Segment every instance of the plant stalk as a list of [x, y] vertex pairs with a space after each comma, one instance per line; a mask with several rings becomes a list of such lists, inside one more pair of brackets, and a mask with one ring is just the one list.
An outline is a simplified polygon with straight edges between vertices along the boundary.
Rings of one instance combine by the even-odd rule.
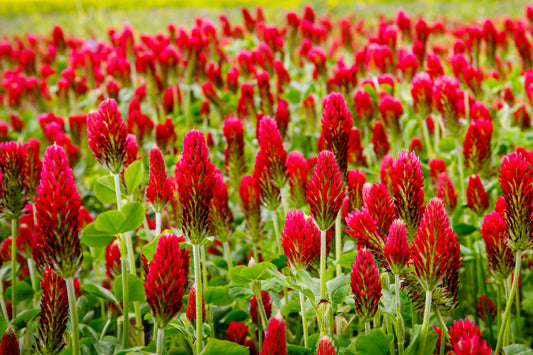
[[228, 271], [232, 268], [233, 264], [232, 259], [230, 246], [228, 241], [225, 241], [221, 244], [223, 244], [224, 257], [225, 257], [228, 267]]
[[277, 213], [275, 210], [271, 210], [271, 214], [273, 222], [274, 227], [275, 237], [277, 243], [278, 249], [278, 253], [281, 255], [283, 253], [281, 245], [281, 237], [279, 223]]
[[396, 306], [397, 326], [397, 332], [398, 354], [403, 355], [404, 351], [405, 334], [403, 318], [401, 312], [401, 305], [400, 292], [401, 282], [399, 274], [395, 274], [395, 302]]
[[343, 211], [339, 210], [335, 223], [335, 241], [336, 263], [336, 272], [337, 276], [341, 275], [342, 273], [342, 267], [339, 263], [341, 257], [342, 251], [342, 212]]
[[267, 329], [267, 322], [268, 322], [265, 308], [262, 299], [261, 290], [261, 286], [259, 281], [253, 281], [252, 285], [252, 289], [257, 301], [258, 306], [260, 315], [261, 323], [263, 330], [266, 331]]
[[369, 334], [371, 329], [370, 324], [370, 322], [366, 322], [364, 323], [365, 327], [365, 334], [367, 335]]
[[202, 348], [202, 341], [203, 335], [202, 331], [203, 319], [203, 311], [202, 280], [200, 262], [200, 248], [199, 244], [193, 244], [192, 248], [193, 250], [194, 273], [196, 285], [196, 334], [197, 338], [196, 341], [195, 354], [200, 355]]
[[456, 146], [456, 154], [459, 174], [460, 180], [461, 201], [464, 202], [465, 200], [465, 190], [464, 173], [464, 169], [462, 159], [462, 147], [460, 143], [458, 138], [456, 136], [455, 140]]
[[304, 339], [304, 347], [308, 348], [308, 331], [307, 320], [305, 312], [305, 303], [304, 294], [301, 292], [299, 292], [299, 297], [301, 309], [302, 322]]
[[425, 348], [427, 339], [427, 335], [429, 327], [431, 309], [432, 297], [432, 291], [426, 291], [425, 306], [424, 312], [424, 316], [422, 328], [422, 341], [421, 345], [422, 353], [425, 353]]
[[321, 235], [320, 256], [320, 286], [321, 284], [320, 291], [320, 296], [322, 300], [326, 300], [326, 245], [327, 241], [326, 236], [326, 231], [321, 231]]
[[161, 355], [163, 354], [164, 340], [165, 331], [164, 333], [164, 327], [162, 327], [157, 329], [157, 334], [156, 349], [156, 353], [157, 355]]
[[74, 277], [70, 277], [65, 279], [67, 288], [67, 292], [69, 303], [71, 323], [72, 343], [72, 355], [80, 355], [79, 331], [78, 320], [78, 315], [76, 302], [76, 298], [74, 284]]
[[161, 227], [162, 223], [161, 218], [161, 212], [155, 212], [155, 223], [156, 221], [155, 228], [155, 236], [153, 237], [157, 238], [161, 233]]
[[128, 283], [127, 262], [126, 257], [121, 257], [122, 284], [123, 290], [123, 334], [122, 345], [123, 349], [126, 349], [128, 345], [128, 339], [129, 317], [129, 296]]
[[12, 237], [11, 250], [11, 291], [12, 313], [12, 319], [13, 321], [16, 317], [17, 314], [16, 309], [17, 302], [16, 304], [16, 256], [17, 250], [16, 239], [18, 235], [19, 229], [19, 222], [20, 222], [18, 218], [11, 220], [11, 233]]

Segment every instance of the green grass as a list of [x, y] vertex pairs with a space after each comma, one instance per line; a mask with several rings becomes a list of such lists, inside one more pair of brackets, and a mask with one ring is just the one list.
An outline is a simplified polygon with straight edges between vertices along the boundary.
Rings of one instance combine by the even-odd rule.
[[[242, 22], [240, 15], [240, 7], [245, 6], [265, 5], [265, 12], [269, 20], [283, 20], [279, 14], [288, 8], [301, 9], [305, 3], [310, 3], [320, 12], [330, 11], [336, 17], [348, 14], [355, 14], [357, 18], [375, 19], [377, 15], [382, 13], [391, 16], [402, 6], [413, 16], [421, 13], [427, 18], [444, 15], [449, 17], [473, 20], [506, 14], [513, 16], [523, 16], [526, 0], [492, 1], [445, 1], [441, 0], [411, 1], [351, 1], [331, 0], [327, 2], [318, 0], [305, 1], [295, 0], [272, 1], [262, 0], [249, 1], [245, 0], [194, 0], [194, 2], [182, 0], [80, 0], [76, 2], [64, 0], [0, 0], [0, 35], [9, 35], [29, 32], [36, 33], [48, 33], [55, 24], [60, 24], [67, 32], [80, 36], [88, 36], [102, 39], [109, 27], [120, 28], [123, 22], [129, 21], [138, 32], [154, 33], [165, 30], [167, 24], [171, 22], [188, 27], [193, 24], [195, 17], [208, 17], [217, 23], [219, 14], [223, 12], [233, 21]], [[189, 7], [192, 3], [196, 7]]]

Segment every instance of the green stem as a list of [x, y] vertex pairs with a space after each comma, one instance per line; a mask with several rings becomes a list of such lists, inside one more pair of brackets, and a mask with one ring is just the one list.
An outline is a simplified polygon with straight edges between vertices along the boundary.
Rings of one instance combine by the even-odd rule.
[[521, 334], [520, 323], [520, 293], [518, 288], [517, 291], [515, 294], [515, 298], [516, 314], [516, 337], [519, 338], [520, 338]]
[[342, 273], [342, 266], [339, 264], [342, 252], [342, 217], [342, 212], [343, 211], [339, 210], [335, 223], [335, 240], [336, 262], [336, 272], [337, 276], [341, 275]]
[[444, 355], [445, 350], [445, 346], [447, 342], [448, 338], [448, 330], [445, 322], [441, 314], [439, 309], [436, 309], [436, 314], [440, 323], [442, 335], [441, 337], [440, 350], [440, 355]]
[[78, 320], [78, 315], [76, 302], [76, 298], [74, 286], [74, 277], [65, 278], [69, 303], [71, 323], [72, 339], [72, 355], [79, 355], [80, 353], [79, 333]]
[[288, 196], [289, 184], [287, 184], [282, 188], [280, 190], [281, 198], [283, 213], [283, 220], [285, 220], [286, 216], [287, 213], [289, 209], [288, 202]]
[[32, 289], [34, 290], [33, 305], [37, 307], [38, 301], [38, 293], [37, 284], [36, 271], [35, 264], [32, 258], [31, 257], [27, 259], [28, 269], [30, 274], [30, 278]]
[[422, 328], [422, 335], [421, 337], [422, 341], [420, 349], [422, 350], [422, 353], [425, 353], [425, 348], [427, 339], [427, 335], [429, 327], [430, 319], [431, 308], [432, 298], [432, 291], [426, 291], [425, 306], [424, 312], [424, 316]]
[[426, 146], [428, 156], [433, 156], [433, 149], [431, 145], [431, 141], [430, 139], [429, 132], [426, 121], [425, 120], [423, 117], [419, 117], [421, 124], [424, 138], [425, 142], [425, 148]]
[[111, 323], [111, 317], [109, 317], [106, 322], [99, 338], [99, 340], [102, 340], [104, 337], [107, 331], [107, 330]]
[[157, 334], [156, 349], [156, 353], [157, 355], [161, 355], [163, 354], [164, 340], [164, 327], [162, 327], [157, 329]]
[[398, 354], [403, 355], [404, 351], [405, 334], [404, 323], [403, 318], [401, 312], [401, 305], [400, 292], [401, 282], [399, 274], [395, 274], [395, 302], [396, 306], [397, 326], [397, 332]]
[[267, 328], [267, 323], [268, 321], [266, 313], [263, 302], [262, 301], [261, 289], [261, 285], [259, 281], [253, 281], [252, 285], [252, 289], [257, 301], [261, 322], [262, 328], [265, 332]]
[[232, 267], [233, 265], [231, 253], [230, 246], [228, 241], [225, 241], [221, 244], [223, 244], [224, 257], [225, 257], [228, 267], [228, 272]]
[[202, 329], [203, 322], [202, 281], [200, 262], [200, 246], [194, 243], [192, 247], [193, 251], [194, 273], [196, 285], [196, 334], [197, 338], [196, 341], [195, 354], [200, 355], [202, 348], [202, 340], [203, 336]]
[[161, 212], [155, 212], [155, 223], [156, 221], [155, 230], [155, 238], [157, 238], [161, 233], [161, 227], [162, 223], [161, 218]]
[[126, 257], [121, 257], [122, 284], [123, 290], [123, 331], [122, 346], [125, 350], [128, 346], [128, 339], [129, 317], [129, 300], [128, 283], [127, 262]]
[[497, 323], [498, 328], [501, 327], [502, 318], [501, 313], [501, 285], [499, 284], [497, 284], [497, 319], [498, 325]]
[[464, 173], [464, 169], [462, 161], [462, 147], [460, 143], [458, 138], [456, 136], [455, 140], [456, 144], [456, 153], [458, 168], [460, 180], [461, 201], [464, 202], [465, 200], [465, 192]]
[[[144, 345], [143, 327], [142, 320], [142, 316], [140, 308], [140, 302], [136, 301], [134, 303], [134, 307], [136, 323], [136, 337], [138, 345]], [[129, 233], [125, 233], [123, 237], [126, 239], [126, 246], [130, 271], [131, 274], [136, 275], [136, 269], [134, 251], [131, 232], [127, 232]]]
[[120, 211], [122, 207], [122, 200], [120, 184], [120, 175], [118, 174], [112, 174], [114, 179], [115, 191], [116, 196], [117, 210]]
[[271, 210], [271, 214], [273, 222], [274, 227], [275, 237], [277, 243], [278, 249], [278, 253], [281, 255], [283, 253], [281, 245], [281, 237], [279, 223], [277, 213], [275, 210]]
[[[201, 267], [204, 288], [208, 286], [207, 261], [206, 256], [206, 247], [201, 245], [200, 250], [201, 261], [202, 269]], [[215, 327], [214, 329], [212, 310], [210, 305], [207, 305], [205, 311], [206, 315], [206, 319], [208, 323], [210, 326], [211, 331], [210, 335], [214, 338], [214, 333]], [[202, 300], [202, 305], [203, 303], [203, 298]]]
[[366, 322], [364, 323], [365, 329], [365, 334], [367, 335], [369, 334], [371, 329], [370, 324], [370, 322]]
[[500, 328], [495, 354], [499, 354], [499, 350], [502, 348], [503, 334], [506, 328], [511, 314], [511, 310], [513, 302], [514, 295], [518, 287], [518, 281], [520, 273], [521, 261], [522, 252], [518, 251], [516, 254], [515, 267], [514, 276], [510, 292], [509, 293], [506, 307], [504, 313], [503, 319]]
[[11, 288], [12, 316], [12, 320], [16, 318], [17, 313], [16, 312], [16, 291], [15, 293], [16, 285], [16, 256], [17, 250], [16, 239], [18, 235], [19, 229], [19, 219], [17, 218], [11, 220], [11, 233], [12, 237], [11, 250], [11, 279], [12, 283]]
[[326, 245], [327, 241], [326, 236], [326, 231], [321, 231], [321, 235], [320, 256], [320, 284], [321, 286], [320, 291], [321, 299], [326, 301]]
[[438, 115], [433, 118], [434, 123], [434, 150], [436, 155], [438, 154], [439, 148], [438, 149], [440, 138], [440, 123], [441, 119], [439, 115]]
[[299, 292], [299, 297], [301, 309], [302, 321], [304, 340], [304, 345], [307, 349], [308, 345], [308, 329], [306, 316], [305, 311], [305, 303], [304, 294], [301, 292]]

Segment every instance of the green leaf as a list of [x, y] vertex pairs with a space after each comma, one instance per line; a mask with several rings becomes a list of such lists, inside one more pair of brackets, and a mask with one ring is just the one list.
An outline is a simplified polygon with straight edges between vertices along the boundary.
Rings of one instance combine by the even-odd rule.
[[245, 301], [249, 301], [253, 296], [254, 295], [252, 291], [249, 287], [246, 287], [238, 286], [232, 283], [230, 283], [229, 288], [229, 294], [233, 299]]
[[388, 353], [393, 337], [392, 335], [387, 335], [380, 329], [374, 329], [367, 335], [361, 335], [356, 338], [355, 344], [356, 354], [361, 355], [378, 355], [382, 354], [384, 355], [388, 354]]
[[127, 192], [130, 196], [135, 190], [143, 181], [144, 167], [141, 160], [137, 160], [132, 163], [125, 169], [124, 174], [124, 178]]
[[94, 225], [95, 229], [99, 231], [111, 234], [116, 235], [121, 233], [121, 227], [125, 221], [125, 217], [123, 213], [119, 211], [111, 210], [113, 211], [107, 211], [98, 215]]
[[434, 329], [430, 328], [427, 336], [425, 349], [420, 349], [421, 345], [421, 337], [420, 333], [422, 328], [420, 324], [415, 327], [414, 335], [410, 345], [405, 350], [405, 355], [432, 355], [435, 348], [438, 337], [437, 333]]
[[40, 309], [30, 309], [22, 312], [18, 314], [18, 316], [12, 321], [12, 325], [17, 329], [24, 328], [34, 317], [40, 313]]
[[266, 269], [272, 268], [276, 268], [274, 264], [266, 262], [262, 262], [249, 267], [242, 265], [237, 266], [230, 269], [229, 273], [229, 277], [232, 282], [237, 285], [246, 285], [255, 280], [265, 280], [271, 278], [271, 274]]
[[105, 247], [112, 242], [116, 235], [109, 233], [101, 232], [95, 229], [95, 222], [92, 222], [85, 227], [82, 232], [80, 238], [81, 242], [90, 247], [95, 248], [101, 248]]
[[294, 104], [298, 104], [301, 102], [300, 98], [301, 94], [300, 91], [295, 88], [291, 87], [293, 88], [290, 88], [286, 95], [288, 101]]
[[212, 304], [218, 306], [227, 306], [234, 302], [229, 294], [229, 290], [228, 286], [210, 286], [205, 289], [205, 304]]
[[504, 354], [507, 355], [533, 355], [533, 350], [529, 347], [527, 345], [521, 344], [513, 344], [503, 348]]
[[140, 227], [144, 220], [145, 212], [144, 208], [142, 204], [138, 202], [130, 202], [122, 207], [121, 212], [124, 216], [124, 221], [120, 229], [120, 232], [123, 233], [134, 230]]
[[[98, 179], [95, 184], [93, 188], [96, 198], [101, 202], [105, 204], [112, 204], [116, 203], [116, 197], [114, 181], [114, 177], [111, 175], [107, 175]], [[121, 192], [122, 197], [125, 197], [122, 190]]]
[[355, 252], [351, 252], [341, 255], [341, 256], [338, 262], [343, 268], [351, 269], [355, 259], [356, 254], [357, 256], [357, 251], [353, 251]]
[[458, 237], [461, 237], [469, 235], [477, 230], [478, 229], [474, 226], [463, 223], [458, 223], [453, 226], [453, 229], [456, 233]]
[[327, 288], [331, 294], [331, 299], [334, 304], [342, 304], [344, 300], [350, 291], [350, 278], [347, 274], [342, 274], [327, 282]]
[[449, 153], [450, 152], [456, 148], [456, 143], [454, 138], [450, 137], [446, 137], [442, 139], [441, 139], [438, 144], [439, 150], [445, 153]]
[[224, 318], [223, 323], [228, 324], [232, 321], [243, 321], [249, 318], [249, 314], [242, 310], [233, 310]]
[[4, 334], [7, 329], [8, 325], [8, 321], [1, 315], [0, 316], [0, 334]]
[[[15, 294], [16, 300], [17, 302], [21, 302], [32, 297], [34, 293], [34, 291], [32, 287], [27, 283], [23, 281], [17, 281], [15, 288]], [[8, 300], [11, 301], [11, 294], [12, 296], [11, 286], [6, 289], [6, 294]]]
[[278, 270], [281, 270], [286, 267], [288, 260], [288, 259], [285, 255], [281, 255], [271, 261], [270, 262], [276, 266]]
[[290, 345], [287, 345], [287, 354], [290, 355], [311, 355], [315, 353], [310, 349], [306, 348], [302, 346], [292, 345], [288, 344]]
[[[139, 301], [141, 302], [146, 300], [145, 291], [143, 283], [138, 277], [132, 274], [127, 274], [128, 279], [129, 301], [132, 302]], [[116, 299], [121, 303], [123, 302], [123, 296], [122, 275], [120, 275], [115, 278], [113, 288]]]
[[144, 255], [148, 262], [152, 261], [156, 251], [157, 246], [159, 239], [162, 234], [161, 235], [156, 237], [154, 240], [147, 244], [142, 247], [142, 254]]
[[201, 354], [204, 355], [219, 355], [223, 354], [242, 355], [248, 355], [250, 350], [246, 347], [233, 342], [222, 340], [210, 338], [209, 337], [207, 346]]
[[89, 283], [82, 286], [82, 290], [87, 293], [104, 299], [111, 302], [118, 303], [116, 298], [115, 297], [110, 291], [99, 285], [93, 283]]

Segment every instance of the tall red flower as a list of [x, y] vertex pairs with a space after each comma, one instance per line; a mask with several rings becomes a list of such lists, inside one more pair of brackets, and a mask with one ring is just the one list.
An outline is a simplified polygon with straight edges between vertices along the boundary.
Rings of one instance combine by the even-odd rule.
[[489, 197], [478, 175], [471, 175], [469, 178], [468, 185], [466, 190], [466, 194], [467, 206], [475, 213], [480, 216], [482, 215], [489, 206]]
[[215, 236], [221, 241], [228, 241], [232, 233], [231, 224], [233, 220], [233, 214], [228, 204], [229, 197], [228, 196], [228, 190], [221, 173], [217, 172], [215, 175], [215, 181], [212, 187], [213, 192], [213, 196], [210, 207], [209, 216], [210, 222]]
[[187, 279], [189, 262], [188, 257], [180, 247], [180, 242], [185, 240], [183, 238], [179, 238], [174, 234], [165, 234], [159, 239], [153, 260], [149, 266], [149, 271], [146, 277], [144, 284], [147, 301], [158, 327], [163, 328], [177, 314], [181, 307], [184, 289]]
[[242, 178], [239, 188], [239, 193], [241, 201], [241, 205], [246, 223], [246, 228], [249, 234], [255, 239], [261, 235], [262, 226], [261, 221], [261, 191], [259, 183], [253, 176], [249, 175]]
[[297, 151], [292, 151], [288, 154], [286, 163], [287, 173], [291, 190], [292, 203], [293, 203], [295, 207], [300, 207], [306, 204], [305, 196], [308, 172], [308, 168], [306, 159], [301, 152]]
[[16, 337], [15, 330], [9, 326], [2, 337], [0, 345], [0, 354], [11, 355], [20, 355], [20, 350], [17, 338]]
[[487, 120], [482, 120], [478, 121], [473, 121], [468, 128], [463, 145], [463, 151], [465, 163], [465, 167], [472, 173], [479, 173], [483, 175], [487, 175], [490, 166], [491, 154], [491, 139], [493, 131], [493, 126], [491, 122]]
[[107, 245], [105, 253], [105, 257], [106, 275], [113, 279], [120, 274], [121, 270], [121, 257], [119, 241], [116, 237], [111, 243]]
[[182, 157], [176, 165], [176, 170], [177, 190], [182, 207], [182, 228], [187, 237], [194, 243], [198, 243], [202, 241], [208, 233], [209, 229], [209, 209], [211, 200], [213, 196], [213, 192], [212, 188], [215, 182], [215, 168], [208, 156], [208, 149], [205, 142], [204, 134], [196, 130], [192, 130], [185, 134], [182, 155]]
[[371, 185], [367, 183], [363, 188], [363, 198], [365, 206], [374, 217], [377, 223], [378, 233], [383, 236], [386, 236], [392, 223], [397, 217], [397, 211], [393, 200], [385, 185], [378, 183]]
[[334, 355], [336, 354], [334, 346], [333, 346], [331, 338], [326, 335], [325, 336], [321, 336], [318, 342], [317, 347], [317, 355]]
[[402, 220], [398, 219], [392, 223], [384, 249], [384, 256], [388, 263], [392, 272], [396, 275], [398, 275], [402, 272], [410, 258], [410, 253], [407, 238], [407, 231], [405, 223]]
[[287, 213], [285, 224], [282, 234], [281, 244], [285, 254], [289, 261], [290, 265], [294, 271], [304, 268], [318, 257], [320, 246], [320, 233], [311, 218], [305, 219], [304, 214], [299, 210], [292, 210]]
[[226, 146], [224, 150], [225, 162], [225, 168], [234, 187], [237, 187], [246, 170], [244, 151], [244, 129], [242, 121], [234, 116], [230, 116], [223, 122], [223, 133], [226, 140]]
[[422, 288], [426, 291], [433, 291], [442, 279], [448, 270], [452, 262], [455, 251], [456, 235], [449, 226], [449, 221], [442, 201], [438, 198], [434, 198], [429, 201], [414, 239], [411, 249], [411, 255], [413, 262], [415, 273]]
[[464, 335], [471, 336], [476, 335], [480, 336], [483, 334], [479, 331], [479, 327], [476, 326], [474, 322], [467, 319], [464, 320], [460, 319], [459, 321], [455, 320], [452, 326], [448, 329], [449, 343], [452, 348]]
[[[255, 294], [250, 301], [250, 315], [252, 322], [256, 325], [260, 325], [261, 323], [259, 312], [257, 299]], [[272, 301], [270, 295], [267, 291], [261, 291], [261, 297], [267, 318], [270, 318], [272, 311]]]
[[87, 119], [87, 127], [88, 143], [98, 163], [111, 173], [116, 174], [120, 173], [124, 167], [125, 163], [126, 149], [126, 137], [128, 133], [126, 125], [124, 123], [122, 116], [114, 99], [109, 99], [102, 102], [97, 110], [88, 114]]
[[[189, 291], [189, 294], [187, 306], [185, 313], [188, 320], [193, 324], [195, 323], [196, 317], [196, 284], [193, 284]], [[202, 303], [203, 303], [202, 310], [202, 321], [205, 321], [206, 316], [205, 309], [205, 299], [203, 296]]]
[[444, 172], [439, 175], [437, 191], [437, 197], [442, 200], [446, 209], [448, 213], [452, 213], [455, 209], [457, 205], [457, 193], [454, 185], [450, 177], [447, 172]]
[[390, 146], [387, 135], [384, 128], [383, 123], [379, 121], [374, 123], [374, 128], [372, 138], [373, 150], [379, 162], [383, 157], [390, 150]]
[[385, 95], [380, 99], [379, 106], [379, 110], [383, 121], [386, 127], [393, 137], [397, 137], [400, 132], [400, 117], [403, 113], [403, 108], [400, 100], [389, 95]]
[[359, 89], [354, 93], [355, 111], [358, 119], [361, 123], [363, 127], [367, 127], [371, 121], [374, 115], [374, 109], [371, 96], [365, 89]]
[[495, 279], [502, 281], [508, 278], [513, 271], [515, 264], [513, 253], [508, 244], [508, 236], [505, 218], [497, 211], [485, 215], [481, 230], [481, 234], [484, 241], [487, 254], [489, 270]]
[[325, 139], [325, 148], [333, 152], [339, 167], [339, 170], [344, 178], [347, 170], [347, 161], [348, 145], [353, 124], [351, 114], [341, 93], [332, 93], [326, 97], [324, 107], [323, 117], [321, 121], [323, 134]]
[[24, 207], [29, 200], [30, 194], [32, 193], [28, 184], [28, 180], [24, 178], [27, 173], [26, 152], [23, 146], [15, 142], [11, 141], [0, 144], [0, 172], [2, 177], [0, 180], [0, 213], [5, 219], [10, 220], [17, 219], [22, 215]]
[[352, 268], [351, 277], [351, 289], [355, 299], [355, 312], [362, 322], [370, 322], [377, 312], [381, 296], [382, 288], [378, 270], [372, 254], [369, 250], [362, 249], [357, 252]]
[[287, 179], [285, 162], [286, 164], [287, 154], [283, 145], [283, 140], [279, 131], [275, 120], [268, 116], [264, 116], [260, 121], [257, 139], [265, 162], [265, 166], [269, 173], [269, 177], [276, 188], [281, 188], [286, 185]]
[[484, 321], [488, 323], [490, 321], [494, 321], [496, 316], [497, 312], [494, 302], [489, 297], [482, 293], [476, 307], [478, 317]]
[[443, 75], [436, 79], [434, 89], [434, 100], [438, 109], [451, 136], [454, 137], [458, 135], [459, 129], [459, 116], [456, 107], [456, 102], [461, 98], [457, 96], [458, 87], [458, 83], [457, 79], [446, 75]]
[[44, 156], [40, 182], [35, 200], [36, 218], [38, 222], [37, 231], [41, 238], [42, 248], [47, 262], [60, 277], [67, 278], [74, 278], [79, 271], [83, 257], [79, 237], [80, 228], [78, 216], [81, 204], [80, 196], [76, 188], [73, 173], [68, 164], [64, 149], [55, 145], [48, 147]]
[[25, 184], [27, 187], [29, 195], [34, 195], [36, 192], [36, 188], [39, 182], [42, 165], [39, 155], [40, 147], [40, 141], [34, 138], [30, 138], [23, 146], [26, 153], [25, 158], [24, 174]]
[[41, 300], [41, 313], [38, 333], [36, 337], [36, 342], [35, 349], [42, 354], [53, 354], [61, 352], [65, 345], [63, 339], [63, 335], [66, 329], [69, 313], [69, 305], [66, 284], [63, 279], [53, 272], [51, 268], [47, 266], [43, 274], [43, 278], [41, 282], [42, 295]]
[[342, 182], [342, 178], [333, 153], [329, 151], [322, 151], [318, 156], [318, 160], [312, 176], [308, 183], [307, 194], [307, 200], [310, 206], [310, 212], [318, 227], [321, 231], [325, 231], [329, 229], [334, 222], [342, 205], [345, 193]]
[[284, 320], [281, 314], [278, 312], [269, 322], [266, 332], [262, 350], [261, 355], [287, 355], [286, 332], [286, 328]]
[[428, 73], [424, 72], [420, 72], [415, 75], [411, 82], [411, 94], [415, 110], [422, 119], [424, 119], [431, 113], [431, 109], [433, 94], [433, 81], [431, 77]]
[[226, 340], [237, 343], [244, 346], [248, 347], [249, 351], [250, 351], [250, 355], [259, 355], [256, 349], [254, 340], [248, 336], [248, 326], [241, 322], [231, 321], [228, 328], [226, 332]]
[[486, 340], [482, 339], [480, 335], [477, 334], [471, 335], [464, 334], [466, 335], [461, 336], [457, 342], [451, 347], [452, 349], [449, 354], [452, 355], [470, 355], [474, 354], [479, 355], [492, 355], [492, 348], [488, 345]]
[[366, 182], [366, 173], [358, 169], [348, 171], [347, 176], [346, 182], [347, 194], [349, 199], [349, 203], [350, 207], [348, 212], [353, 211], [363, 206], [363, 198], [362, 194], [363, 190], [363, 187]]
[[392, 168], [392, 181], [394, 200], [398, 213], [398, 217], [402, 219], [407, 226], [410, 238], [415, 233], [424, 210], [424, 179], [420, 161], [414, 152], [410, 152], [403, 150], [399, 154], [397, 159]]
[[366, 166], [367, 163], [365, 155], [363, 153], [363, 147], [359, 130], [357, 127], [352, 127], [349, 140], [348, 147], [348, 162], [349, 164]]
[[533, 211], [533, 170], [525, 158], [519, 153], [512, 153], [505, 156], [499, 170], [499, 179], [500, 185], [506, 204], [506, 211], [504, 217], [506, 222], [508, 238], [509, 239], [507, 243], [512, 251], [524, 251], [530, 249], [533, 242], [533, 221], [532, 217]]
[[161, 151], [156, 145], [150, 150], [150, 168], [148, 186], [146, 192], [147, 201], [151, 204], [156, 212], [162, 212], [170, 199], [172, 192], [172, 187], [168, 180], [165, 164]]
[[427, 163], [429, 163], [430, 171], [430, 177], [433, 188], [436, 190], [438, 185], [438, 179], [440, 175], [442, 172], [446, 172], [446, 164], [443, 160], [439, 159], [432, 159]]

